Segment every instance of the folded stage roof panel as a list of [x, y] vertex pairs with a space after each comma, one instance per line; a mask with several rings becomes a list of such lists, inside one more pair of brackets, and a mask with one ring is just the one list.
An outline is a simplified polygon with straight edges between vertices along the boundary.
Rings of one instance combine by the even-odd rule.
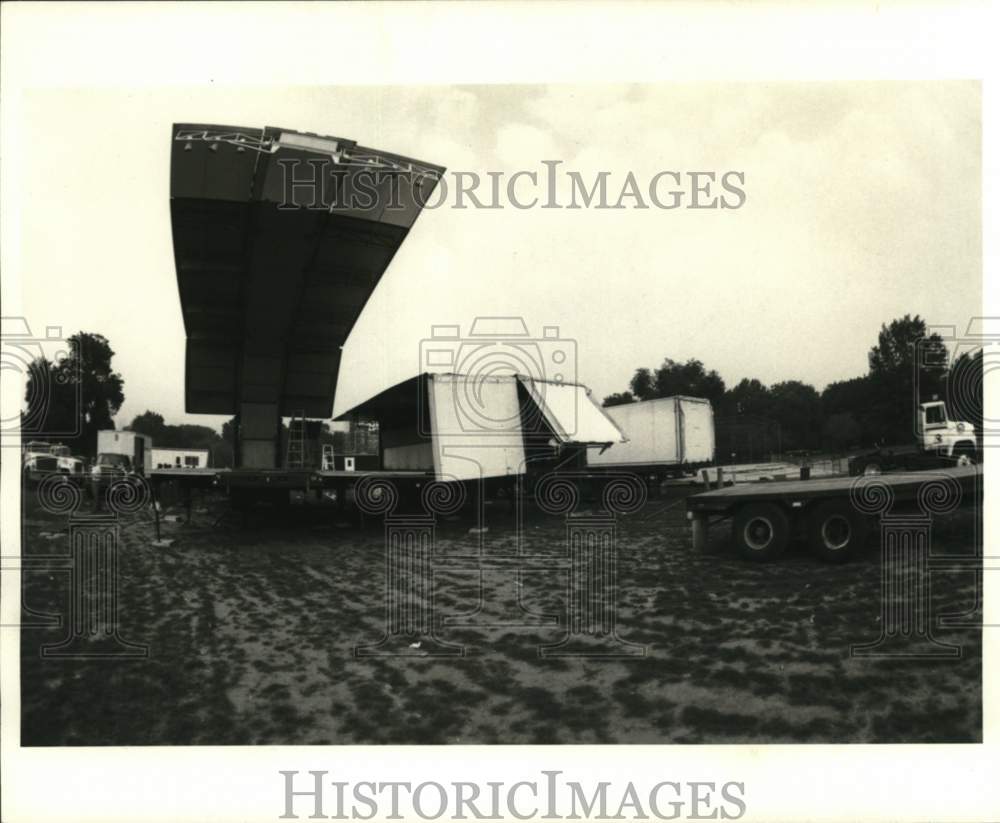
[[[273, 402], [283, 415], [331, 416], [341, 349], [370, 296], [444, 171], [442, 167], [359, 146], [352, 141], [273, 128], [264, 129], [182, 123], [172, 128], [171, 213], [177, 279], [187, 340], [185, 390], [188, 413], [235, 414], [243, 402]], [[264, 361], [279, 368], [257, 368]]]

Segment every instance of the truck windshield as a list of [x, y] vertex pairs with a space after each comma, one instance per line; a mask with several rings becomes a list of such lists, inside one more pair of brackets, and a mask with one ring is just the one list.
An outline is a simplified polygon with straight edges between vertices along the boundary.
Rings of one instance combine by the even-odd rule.
[[67, 457], [71, 456], [69, 447], [65, 446], [52, 446], [50, 451], [52, 455], [63, 457]]
[[97, 465], [104, 466], [109, 466], [123, 468], [129, 468], [129, 461], [127, 456], [115, 454], [100, 454], [97, 459]]
[[925, 417], [927, 425], [941, 425], [945, 424], [946, 420], [945, 410], [943, 406], [930, 406], [925, 409]]

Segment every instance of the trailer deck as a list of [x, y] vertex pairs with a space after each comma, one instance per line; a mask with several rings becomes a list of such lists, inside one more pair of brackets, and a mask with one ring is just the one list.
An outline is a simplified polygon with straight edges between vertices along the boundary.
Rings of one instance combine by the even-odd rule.
[[798, 530], [803, 531], [823, 559], [839, 562], [847, 559], [863, 542], [869, 530], [872, 513], [864, 511], [852, 502], [852, 490], [859, 494], [862, 487], [873, 485], [889, 490], [890, 505], [915, 503], [928, 483], [938, 479], [960, 494], [963, 503], [975, 501], [982, 492], [982, 468], [979, 464], [924, 471], [861, 477], [831, 477], [812, 480], [795, 480], [764, 482], [715, 489], [691, 496], [687, 501], [687, 515], [692, 525], [692, 544], [697, 553], [707, 549], [707, 530], [711, 519], [719, 520], [733, 518], [733, 539], [744, 558], [756, 560], [770, 560], [782, 554], [791, 534]]
[[[715, 512], [726, 511], [749, 500], [790, 500], [794, 502], [845, 494], [849, 494], [851, 487], [859, 483], [858, 478], [842, 476], [805, 480], [792, 480], [761, 482], [715, 489], [692, 496], [687, 502], [689, 511], [704, 511]], [[975, 478], [982, 473], [981, 466], [970, 466], [942, 469], [938, 472], [921, 471], [878, 475], [868, 480], [884, 483], [892, 489], [897, 499], [914, 499], [920, 486], [940, 473], [953, 477], [965, 488], [971, 488]]]

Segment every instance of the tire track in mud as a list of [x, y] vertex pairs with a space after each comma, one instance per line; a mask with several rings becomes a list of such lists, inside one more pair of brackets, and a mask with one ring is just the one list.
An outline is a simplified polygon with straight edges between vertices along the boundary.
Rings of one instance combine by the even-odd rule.
[[[365, 530], [265, 525], [251, 531], [168, 524], [173, 549], [153, 549], [151, 524], [140, 519], [123, 525], [121, 621], [128, 639], [150, 644], [148, 661], [40, 661], [37, 646], [58, 636], [51, 630], [22, 631], [23, 739], [34, 744], [559, 743], [975, 741], [981, 739], [981, 638], [978, 629], [951, 630], [941, 638], [965, 646], [959, 661], [895, 661], [851, 659], [847, 648], [878, 637], [880, 580], [875, 556], [844, 566], [824, 566], [800, 555], [770, 566], [747, 565], [726, 554], [696, 557], [690, 550], [683, 505], [671, 499], [619, 523], [619, 636], [647, 647], [647, 657], [634, 659], [538, 658], [538, 646], [558, 642], [564, 635], [565, 570], [544, 568], [517, 576], [504, 572], [439, 571], [435, 578], [435, 607], [444, 640], [465, 646], [465, 657], [424, 656], [356, 658], [354, 646], [378, 641], [384, 631], [384, 547], [380, 528]], [[531, 554], [559, 559], [565, 554], [565, 525], [558, 520], [528, 521], [522, 547]], [[975, 580], [967, 574], [936, 577], [933, 594], [936, 611], [962, 611], [972, 603]], [[438, 532], [437, 550], [443, 557], [475, 554], [481, 547], [462, 522], [444, 522]], [[56, 605], [65, 599], [65, 581], [34, 574], [29, 582], [33, 604]], [[484, 541], [484, 552], [513, 553], [518, 541], [499, 528]], [[29, 546], [40, 545], [40, 532], [54, 527], [46, 518], [27, 519], [24, 527]], [[503, 621], [547, 613], [560, 615], [556, 625], [510, 626]], [[961, 552], [969, 530], [957, 529], [947, 538]]]

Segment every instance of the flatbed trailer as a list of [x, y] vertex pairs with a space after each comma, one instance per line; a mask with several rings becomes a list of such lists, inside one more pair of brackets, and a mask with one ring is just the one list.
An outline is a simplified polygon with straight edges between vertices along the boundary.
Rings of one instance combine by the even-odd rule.
[[848, 465], [851, 476], [879, 474], [896, 471], [906, 471], [910, 472], [969, 465], [976, 462], [976, 452], [961, 451], [953, 455], [923, 449], [915, 445], [884, 447], [851, 456]]
[[172, 486], [177, 492], [190, 520], [193, 491], [216, 488], [226, 495], [234, 509], [244, 509], [259, 502], [280, 506], [299, 504], [315, 504], [334, 505], [342, 511], [358, 484], [367, 478], [384, 481], [391, 485], [397, 496], [407, 497], [419, 493], [423, 486], [436, 480], [432, 473], [422, 471], [350, 470], [288, 469], [246, 469], [173, 467], [153, 469], [148, 475], [155, 502], [161, 497], [164, 486]]
[[864, 545], [875, 518], [882, 510], [873, 504], [884, 501], [895, 507], [916, 506], [930, 483], [937, 481], [940, 488], [931, 490], [961, 496], [961, 504], [972, 504], [982, 495], [982, 466], [970, 465], [926, 471], [858, 477], [835, 477], [810, 480], [763, 482], [721, 488], [693, 495], [687, 499], [687, 515], [691, 522], [693, 549], [702, 554], [707, 550], [707, 535], [709, 523], [732, 519], [733, 543], [744, 558], [756, 561], [774, 560], [783, 554], [793, 536], [803, 534], [812, 549], [821, 559], [831, 562], [845, 562]]

